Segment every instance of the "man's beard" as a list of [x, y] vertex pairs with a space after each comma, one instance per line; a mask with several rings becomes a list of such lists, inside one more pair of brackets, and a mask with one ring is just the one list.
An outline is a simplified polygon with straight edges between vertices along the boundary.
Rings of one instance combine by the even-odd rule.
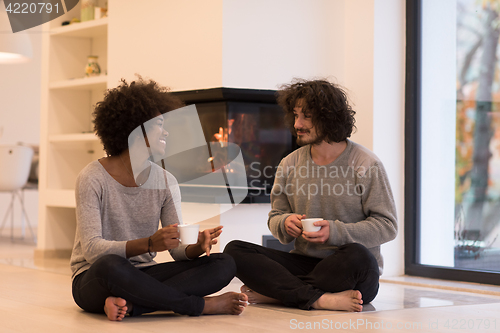
[[304, 139], [298, 136], [296, 141], [299, 146], [302, 146], [310, 144], [311, 145], [315, 145], [320, 143], [323, 141], [324, 141], [325, 136], [316, 134], [316, 137], [312, 137], [307, 139]]

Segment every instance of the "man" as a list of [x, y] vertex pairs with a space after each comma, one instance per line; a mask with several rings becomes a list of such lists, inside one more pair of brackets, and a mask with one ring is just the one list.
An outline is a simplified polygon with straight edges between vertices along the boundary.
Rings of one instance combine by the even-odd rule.
[[[303, 309], [320, 309], [354, 311], [362, 311], [362, 305], [371, 302], [377, 294], [383, 263], [379, 245], [395, 238], [397, 231], [396, 210], [388, 179], [381, 161], [368, 149], [349, 140], [355, 123], [354, 112], [348, 102], [345, 92], [335, 84], [321, 80], [308, 81], [298, 80], [282, 87], [278, 94], [278, 102], [285, 112], [285, 121], [297, 137], [297, 142], [301, 147], [284, 158], [277, 169], [271, 197], [272, 210], [269, 214], [268, 225], [271, 233], [283, 243], [294, 242], [294, 250], [287, 253], [240, 241], [233, 241], [227, 245], [224, 252], [233, 256], [237, 265], [237, 276], [245, 284], [241, 289], [248, 297], [250, 303], [278, 303]], [[301, 220], [307, 217], [324, 219], [313, 224], [322, 227], [318, 232], [307, 232], [303, 230]]]

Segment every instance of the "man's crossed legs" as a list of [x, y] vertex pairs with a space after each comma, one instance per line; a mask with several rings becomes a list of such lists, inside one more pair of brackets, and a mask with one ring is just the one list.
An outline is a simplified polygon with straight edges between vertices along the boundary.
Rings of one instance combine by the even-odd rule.
[[287, 306], [303, 309], [320, 309], [354, 311], [362, 311], [362, 304], [367, 304], [373, 300], [378, 292], [379, 282], [379, 270], [377, 261], [367, 248], [362, 245], [355, 243], [348, 244], [341, 246], [331, 255], [325, 258], [317, 258], [275, 250], [258, 245], [241, 241], [232, 241], [225, 248], [224, 252], [232, 256], [235, 260], [237, 267], [237, 276], [245, 285], [240, 290], [249, 297], [249, 303], [281, 303]]

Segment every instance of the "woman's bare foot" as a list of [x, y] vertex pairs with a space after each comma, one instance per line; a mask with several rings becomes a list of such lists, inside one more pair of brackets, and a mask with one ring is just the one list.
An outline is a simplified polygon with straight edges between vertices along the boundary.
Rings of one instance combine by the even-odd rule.
[[128, 309], [126, 300], [122, 298], [116, 297], [108, 297], [105, 302], [104, 309], [105, 312], [109, 320], [114, 321], [121, 321], [124, 317], [126, 314]]
[[339, 310], [348, 311], [361, 312], [363, 308], [362, 303], [362, 296], [360, 292], [356, 290], [348, 290], [343, 292], [333, 293], [326, 293], [321, 296], [317, 301], [312, 304], [312, 308], [316, 309], [331, 310]]
[[242, 313], [247, 304], [248, 298], [245, 294], [241, 293], [232, 292], [228, 292], [221, 295], [210, 297], [204, 297], [205, 301], [205, 305], [202, 314], [229, 314], [238, 315]]
[[265, 296], [254, 291], [249, 288], [245, 285], [243, 285], [240, 289], [242, 293], [244, 293], [248, 298], [248, 302], [252, 304], [278, 304], [282, 303], [278, 300], [270, 297]]

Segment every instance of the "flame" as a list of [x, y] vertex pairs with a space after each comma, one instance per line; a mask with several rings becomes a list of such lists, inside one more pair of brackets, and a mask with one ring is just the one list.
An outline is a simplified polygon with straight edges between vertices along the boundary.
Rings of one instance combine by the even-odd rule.
[[221, 145], [222, 148], [224, 145], [224, 143], [228, 142], [228, 138], [227, 129], [226, 131], [222, 128], [224, 127], [219, 127], [219, 132], [214, 134], [214, 137]]
[[219, 127], [219, 131], [213, 135], [216, 141], [220, 143], [221, 147], [224, 147], [228, 140], [229, 135], [232, 133], [232, 127], [235, 120], [233, 119], [229, 119], [228, 122], [228, 126], [225, 130], [223, 127]]

